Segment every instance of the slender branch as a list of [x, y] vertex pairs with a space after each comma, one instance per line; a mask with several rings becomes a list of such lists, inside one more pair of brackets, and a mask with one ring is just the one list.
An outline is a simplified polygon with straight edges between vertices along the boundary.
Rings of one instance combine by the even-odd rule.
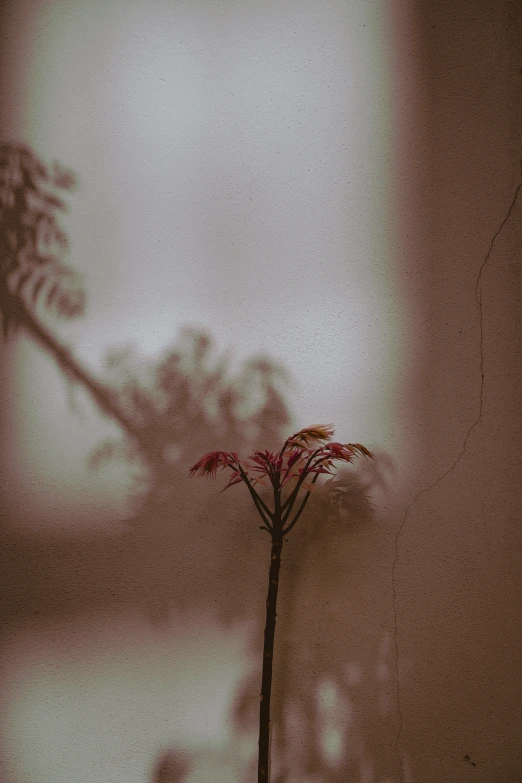
[[288, 444], [288, 442], [290, 439], [289, 437], [285, 442], [279, 454], [279, 457], [282, 458]]
[[289, 475], [290, 470], [294, 469], [295, 467], [302, 458], [303, 449], [300, 454], [292, 465], [287, 467], [284, 472], [281, 484], [281, 486], [283, 486], [287, 479], [288, 473]]
[[256, 507], [263, 521], [269, 530], [272, 531], [272, 526], [265, 517], [263, 510], [265, 511], [269, 518], [273, 520], [273, 515], [256, 491], [252, 487], [247, 475], [238, 460], [237, 464], [241, 477], [246, 484]]
[[266, 471], [260, 467], [256, 467], [253, 469], [257, 472], [265, 473], [265, 474], [269, 479], [275, 494], [277, 491], [277, 487], [276, 472], [271, 462], [265, 455], [259, 454], [257, 459], [263, 460], [266, 466]]
[[269, 574], [268, 594], [266, 604], [266, 620], [264, 636], [262, 676], [260, 700], [259, 747], [258, 774], [258, 783], [269, 783], [270, 745], [270, 704], [272, 680], [273, 659], [276, 617], [276, 611], [283, 540], [280, 536], [272, 539], [271, 558]]
[[286, 512], [283, 519], [283, 524], [287, 520], [302, 484], [306, 477], [309, 468], [313, 459], [321, 449], [316, 449], [310, 456], [304, 468], [296, 486], [285, 502], [281, 505], [281, 511], [285, 512], [290, 503], [290, 508]]
[[[293, 520], [287, 528], [283, 529], [282, 533], [285, 535], [290, 532], [290, 531], [296, 523], [304, 508], [311, 494], [311, 490], [308, 490], [306, 494], [296, 515]], [[320, 475], [316, 474], [312, 482], [312, 486]]]
[[269, 477], [273, 478], [275, 475], [275, 471], [273, 466], [269, 458], [264, 455], [261, 456], [267, 467]]

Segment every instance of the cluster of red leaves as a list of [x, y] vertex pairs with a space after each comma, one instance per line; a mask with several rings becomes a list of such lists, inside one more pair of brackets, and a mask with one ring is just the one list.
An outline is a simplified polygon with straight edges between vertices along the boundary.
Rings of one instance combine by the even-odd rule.
[[[218, 469], [231, 469], [232, 473], [229, 481], [222, 491], [242, 481], [246, 484], [267, 529], [271, 531], [274, 523], [281, 528], [287, 522], [293, 506], [302, 487], [306, 491], [306, 495], [296, 516], [283, 532], [287, 532], [293, 526], [304, 507], [314, 484], [320, 474], [331, 474], [336, 461], [351, 463], [356, 456], [373, 457], [370, 451], [361, 444], [343, 444], [336, 442], [330, 442], [334, 431], [331, 425], [316, 425], [301, 430], [286, 440], [279, 453], [257, 450], [252, 452], [245, 462], [241, 463], [237, 453], [217, 451], [206, 454], [194, 465], [190, 468], [190, 475], [200, 475], [215, 478]], [[270, 510], [253, 488], [258, 483], [264, 486], [271, 485], [274, 493], [274, 509]], [[289, 493], [285, 500], [282, 499], [282, 489], [286, 486]], [[294, 488], [290, 490], [292, 480], [296, 482]]]

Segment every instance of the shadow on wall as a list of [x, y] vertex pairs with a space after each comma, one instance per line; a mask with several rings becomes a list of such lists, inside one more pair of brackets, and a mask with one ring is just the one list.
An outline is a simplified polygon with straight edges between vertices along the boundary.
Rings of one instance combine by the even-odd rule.
[[[145, 367], [129, 353], [109, 359], [113, 377], [118, 379], [121, 403], [147, 436], [163, 442], [159, 451], [167, 456], [166, 463], [141, 464], [143, 489], [135, 501], [139, 510], [131, 517], [132, 530], [126, 534], [139, 552], [153, 620], [162, 622], [173, 605], [194, 615], [212, 609], [229, 628], [244, 620], [252, 621], [251, 672], [241, 685], [235, 700], [234, 724], [238, 737], [255, 748], [258, 727], [259, 655], [262, 645], [268, 538], [258, 531], [259, 521], [248, 496], [238, 486], [222, 497], [218, 483], [187, 482], [186, 469], [205, 451], [219, 449], [244, 452], [258, 446], [274, 447], [284, 439], [288, 416], [275, 385], [282, 372], [265, 360], [251, 360], [233, 384], [227, 380], [224, 363], [213, 364], [210, 337], [196, 331], [186, 329], [178, 346], [154, 366]], [[375, 553], [380, 551], [384, 580], [389, 564], [386, 552], [390, 540], [376, 520], [370, 497], [385, 492], [394, 468], [386, 454], [378, 454], [375, 462], [362, 462], [317, 487], [306, 512], [286, 546], [278, 617], [273, 710], [274, 740], [273, 781], [342, 780], [355, 771], [368, 775], [393, 768], [395, 751], [391, 743], [396, 717], [393, 707], [394, 689], [391, 636], [369, 618], [389, 613], [389, 597], [383, 597], [382, 582], [375, 571]], [[223, 781], [255, 775], [255, 759], [240, 758], [230, 749], [210, 759], [207, 751], [189, 756], [173, 748], [158, 761], [157, 780], [206, 780], [204, 769], [223, 770]], [[93, 456], [93, 463], [122, 454], [132, 464], [140, 460], [139, 452], [122, 443], [107, 442]]]
[[246, 452], [260, 444], [270, 447], [277, 445], [288, 428], [289, 416], [280, 389], [285, 377], [283, 369], [266, 358], [248, 360], [234, 377], [228, 376], [226, 359], [215, 359], [212, 342], [208, 334], [189, 328], [182, 331], [180, 342], [152, 367], [130, 354], [109, 357], [109, 368], [120, 404], [142, 435], [139, 446], [125, 441], [104, 443], [91, 458], [95, 467], [108, 458], [122, 456], [138, 479], [134, 484], [133, 512], [129, 518], [124, 536], [140, 557], [151, 602], [149, 608], [155, 618], [166, 617], [170, 606], [193, 611], [213, 609], [224, 622], [248, 616], [255, 600], [244, 587], [249, 585], [264, 542], [258, 531], [258, 522], [247, 498], [238, 491], [234, 498], [220, 495], [218, 484], [189, 480], [188, 469], [204, 453], [215, 450]]
[[[232, 376], [227, 357], [217, 357], [209, 335], [191, 327], [182, 331], [179, 341], [156, 362], [148, 362], [132, 351], [114, 351], [106, 359], [106, 378], [100, 381], [69, 352], [40, 317], [41, 308], [56, 306], [60, 315], [72, 318], [82, 312], [84, 300], [75, 274], [61, 260], [67, 241], [54, 217], [65, 206], [52, 189], [67, 190], [74, 180], [62, 168], [45, 169], [26, 147], [2, 146], [2, 242], [0, 303], [5, 331], [24, 329], [54, 359], [69, 378], [89, 392], [102, 412], [121, 425], [122, 439], [102, 443], [91, 456], [91, 468], [100, 469], [106, 460], [121, 459], [128, 469], [131, 511], [120, 532], [82, 542], [23, 538], [8, 528], [4, 531], [4, 629], [29, 627], [34, 617], [76, 616], [108, 607], [141, 607], [159, 624], [174, 606], [197, 618], [213, 613], [227, 629], [244, 620], [252, 624], [251, 673], [239, 688], [232, 717], [239, 743], [251, 750], [239, 759], [234, 749], [214, 756], [170, 750], [160, 759], [152, 777], [157, 781], [235, 780], [254, 775], [259, 683], [259, 655], [264, 624], [268, 537], [259, 531], [259, 521], [248, 496], [237, 487], [220, 496], [218, 484], [189, 480], [188, 469], [203, 453], [217, 449], [243, 453], [257, 447], [274, 448], [289, 435], [290, 418], [284, 395], [286, 372], [266, 356], [249, 360]], [[290, 536], [283, 559], [274, 678], [274, 782], [345, 781], [347, 773], [369, 782], [395, 769], [392, 646], [389, 632], [390, 598], [381, 588], [389, 578], [390, 527], [374, 511], [370, 498], [386, 492], [394, 468], [386, 454], [378, 454], [375, 463], [362, 463], [317, 487], [303, 518]]]

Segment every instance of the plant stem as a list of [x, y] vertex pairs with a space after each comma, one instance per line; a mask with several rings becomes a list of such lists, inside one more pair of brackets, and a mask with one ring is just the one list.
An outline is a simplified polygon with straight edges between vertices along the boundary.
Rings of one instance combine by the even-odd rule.
[[262, 676], [260, 704], [259, 745], [258, 783], [269, 783], [270, 743], [270, 705], [272, 678], [274, 642], [276, 619], [276, 609], [283, 540], [281, 536], [272, 538], [271, 558], [269, 574], [268, 594], [266, 604], [266, 620], [264, 638]]

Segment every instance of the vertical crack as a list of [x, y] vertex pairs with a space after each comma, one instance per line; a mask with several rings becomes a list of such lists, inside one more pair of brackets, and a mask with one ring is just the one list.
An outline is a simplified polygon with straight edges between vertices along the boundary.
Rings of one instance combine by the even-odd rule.
[[521, 179], [516, 188], [508, 210], [491, 240], [486, 254], [479, 269], [475, 286], [475, 299], [478, 307], [479, 321], [480, 390], [478, 411], [475, 419], [471, 424], [465, 436], [462, 447], [458, 455], [451, 465], [429, 486], [419, 491], [407, 507], [403, 518], [395, 536], [394, 543], [395, 556], [392, 566], [392, 590], [394, 625], [393, 635], [395, 651], [395, 667], [397, 708], [399, 723], [394, 745], [398, 759], [399, 764], [400, 782], [404, 783], [404, 766], [399, 744], [403, 726], [403, 718], [401, 706], [401, 697], [399, 669], [398, 625], [397, 618], [397, 595], [395, 573], [399, 557], [399, 539], [402, 534], [412, 508], [420, 497], [435, 488], [458, 464], [465, 453], [467, 444], [472, 432], [480, 422], [482, 417], [484, 382], [483, 325], [482, 292], [482, 276], [485, 268], [489, 261], [495, 243], [509, 219], [515, 206], [519, 193], [522, 188], [522, 161], [520, 161]]

